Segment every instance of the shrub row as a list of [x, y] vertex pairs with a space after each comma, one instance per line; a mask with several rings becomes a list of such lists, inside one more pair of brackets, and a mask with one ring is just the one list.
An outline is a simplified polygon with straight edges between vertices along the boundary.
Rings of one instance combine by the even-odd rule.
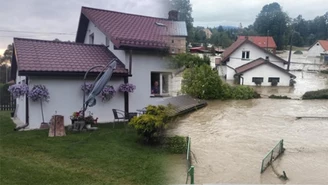
[[328, 89], [324, 89], [320, 90], [314, 91], [309, 91], [305, 93], [302, 97], [302, 99], [306, 100], [307, 99], [328, 99]]

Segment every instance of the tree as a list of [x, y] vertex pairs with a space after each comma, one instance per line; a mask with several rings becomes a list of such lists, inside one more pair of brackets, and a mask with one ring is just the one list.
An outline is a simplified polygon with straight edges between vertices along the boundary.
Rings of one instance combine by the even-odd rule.
[[0, 59], [0, 65], [6, 62], [11, 63], [12, 56], [13, 52], [13, 45], [11, 44], [9, 45], [8, 45], [6, 50], [4, 51], [3, 55]]
[[264, 6], [259, 14], [258, 14], [256, 19], [254, 23], [254, 28], [259, 34], [263, 35], [267, 35], [268, 30], [270, 33], [270, 35], [272, 35], [277, 45], [277, 49], [283, 49], [284, 44], [284, 36], [287, 29], [287, 25], [290, 21], [288, 15], [284, 12], [283, 12], [281, 7], [278, 3], [274, 2], [275, 3], [268, 4]]
[[190, 68], [193, 67], [203, 65], [203, 64], [210, 65], [210, 59], [211, 58], [207, 57], [202, 58], [196, 55], [194, 55], [187, 53], [181, 53], [171, 57], [170, 62], [171, 60], [170, 66], [171, 68], [178, 69], [182, 67]]
[[184, 21], [186, 22], [188, 35], [187, 40], [187, 44], [191, 41], [193, 33], [193, 18], [191, 14], [192, 14], [192, 6], [190, 2], [190, 0], [170, 0], [171, 4], [174, 9], [179, 11], [179, 21]]

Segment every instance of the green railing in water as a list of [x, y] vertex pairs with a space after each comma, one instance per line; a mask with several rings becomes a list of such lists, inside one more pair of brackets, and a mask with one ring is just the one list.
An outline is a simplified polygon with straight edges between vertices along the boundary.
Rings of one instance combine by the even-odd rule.
[[272, 162], [276, 160], [284, 151], [285, 150], [283, 146], [283, 140], [284, 139], [280, 140], [278, 144], [266, 155], [262, 161], [261, 169], [261, 173], [263, 173], [268, 166], [272, 164]]
[[186, 184], [188, 184], [188, 181], [190, 175], [190, 184], [194, 184], [194, 166], [192, 166], [191, 151], [191, 139], [188, 135], [187, 140], [187, 152], [186, 156], [187, 162], [187, 177]]

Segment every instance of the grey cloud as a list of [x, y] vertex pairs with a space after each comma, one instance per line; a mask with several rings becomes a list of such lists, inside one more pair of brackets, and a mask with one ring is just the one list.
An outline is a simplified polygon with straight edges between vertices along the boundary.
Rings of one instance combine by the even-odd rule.
[[[71, 33], [76, 34], [78, 22], [80, 15], [81, 7], [84, 6], [123, 12], [158, 17], [167, 17], [168, 8], [167, 7], [168, 0], [109, 0], [57, 0], [53, 1], [43, 0], [12, 0], [1, 2], [0, 11], [0, 30], [14, 30], [40, 32], [56, 32]], [[17, 37], [32, 38], [50, 40], [57, 38], [61, 40], [74, 40], [76, 35], [39, 35], [23, 33], [14, 33], [0, 32], [0, 54], [4, 53], [1, 50], [5, 49], [7, 45], [13, 42], [13, 37]]]

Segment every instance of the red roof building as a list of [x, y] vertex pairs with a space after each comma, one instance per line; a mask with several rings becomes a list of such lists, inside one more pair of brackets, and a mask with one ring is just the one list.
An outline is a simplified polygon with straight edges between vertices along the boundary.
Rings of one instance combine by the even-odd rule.
[[247, 39], [254, 43], [255, 44], [262, 48], [267, 49], [273, 53], [275, 54], [276, 53], [276, 49], [277, 47], [275, 42], [273, 38], [274, 37], [269, 36], [239, 36], [237, 40], [244, 40], [248, 37]]

